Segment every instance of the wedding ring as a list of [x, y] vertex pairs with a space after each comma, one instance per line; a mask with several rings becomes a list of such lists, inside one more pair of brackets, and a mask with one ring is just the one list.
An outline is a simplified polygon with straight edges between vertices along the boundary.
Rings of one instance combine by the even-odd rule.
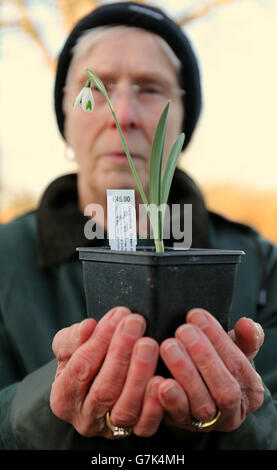
[[132, 433], [132, 428], [130, 427], [120, 427], [113, 425], [110, 419], [110, 415], [109, 410], [106, 414], [106, 424], [109, 429], [112, 433], [114, 437], [123, 438], [130, 436]]
[[210, 427], [216, 423], [219, 419], [221, 415], [221, 410], [220, 412], [219, 408], [216, 415], [211, 421], [205, 422], [194, 420], [192, 420], [192, 425], [197, 428], [197, 429], [201, 431], [203, 429]]

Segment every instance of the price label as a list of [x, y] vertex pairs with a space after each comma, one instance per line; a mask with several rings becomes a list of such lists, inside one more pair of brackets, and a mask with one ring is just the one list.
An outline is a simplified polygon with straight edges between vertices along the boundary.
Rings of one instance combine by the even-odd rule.
[[107, 190], [107, 203], [108, 225], [108, 235], [110, 247], [112, 250], [125, 251], [136, 251], [137, 238], [136, 223], [135, 194], [134, 190]]

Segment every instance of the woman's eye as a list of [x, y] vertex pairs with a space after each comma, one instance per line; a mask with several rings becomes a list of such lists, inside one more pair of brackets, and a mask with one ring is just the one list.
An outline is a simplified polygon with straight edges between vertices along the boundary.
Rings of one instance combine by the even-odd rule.
[[149, 94], [159, 94], [160, 92], [160, 91], [157, 87], [151, 86], [147, 86], [145, 87], [141, 87], [140, 92], [140, 93]]

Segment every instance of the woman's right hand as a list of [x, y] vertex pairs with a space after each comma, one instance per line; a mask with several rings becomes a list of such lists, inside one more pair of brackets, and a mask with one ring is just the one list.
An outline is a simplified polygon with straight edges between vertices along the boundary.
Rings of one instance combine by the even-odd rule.
[[146, 327], [145, 319], [140, 314], [132, 314], [127, 307], [116, 307], [109, 311], [98, 323], [92, 318], [59, 331], [53, 341], [53, 351], [58, 361], [57, 372], [52, 387], [50, 399], [50, 406], [54, 414], [61, 419], [71, 423], [80, 434], [87, 437], [98, 436], [114, 439], [113, 435], [106, 425], [106, 413], [110, 410], [110, 418], [112, 423], [120, 427], [132, 427], [135, 434], [146, 437], [155, 434], [163, 418], [164, 411], [158, 397], [158, 388], [164, 379], [154, 375], [159, 355], [159, 347], [155, 339], [143, 337]]

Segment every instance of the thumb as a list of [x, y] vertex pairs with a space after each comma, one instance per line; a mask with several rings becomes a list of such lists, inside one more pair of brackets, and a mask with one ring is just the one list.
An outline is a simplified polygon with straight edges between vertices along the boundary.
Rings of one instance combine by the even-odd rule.
[[239, 319], [235, 325], [234, 329], [229, 332], [229, 335], [234, 342], [245, 355], [251, 361], [257, 354], [264, 341], [264, 332], [262, 326], [258, 323], [254, 322], [252, 319], [243, 317]]

